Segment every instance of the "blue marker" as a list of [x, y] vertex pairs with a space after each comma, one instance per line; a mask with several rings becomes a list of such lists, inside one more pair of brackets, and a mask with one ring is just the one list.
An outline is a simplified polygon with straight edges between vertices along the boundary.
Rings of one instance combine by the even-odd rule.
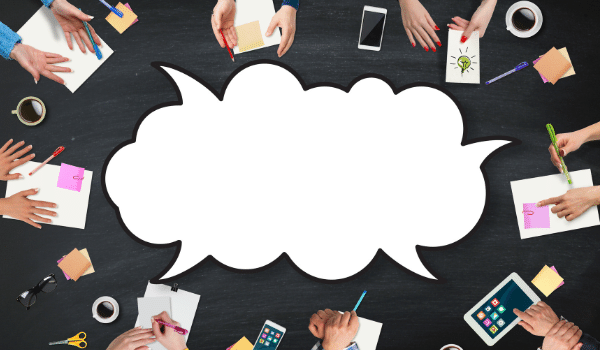
[[367, 292], [366, 289], [362, 294], [354, 308], [353, 311], [356, 311], [359, 306], [361, 303], [363, 299]]
[[120, 18], [124, 17], [123, 16], [123, 13], [119, 10], [115, 8], [109, 4], [104, 0], [100, 0], [100, 2], [106, 6], [108, 8], [116, 15]]
[[493, 79], [486, 82], [485, 84], [488, 85], [511, 74], [522, 69], [527, 67], [528, 65], [528, 63], [527, 62], [523, 62], [518, 65], [518, 66], [511, 70]]
[[89, 29], [87, 22], [83, 21], [82, 22], [86, 30], [90, 40], [92, 44], [97, 58], [100, 60], [102, 59], [102, 54], [94, 40], [92, 35]]

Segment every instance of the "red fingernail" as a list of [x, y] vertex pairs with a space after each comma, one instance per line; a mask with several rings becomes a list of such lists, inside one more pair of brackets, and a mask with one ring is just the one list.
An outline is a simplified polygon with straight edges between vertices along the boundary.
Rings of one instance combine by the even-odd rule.
[[432, 48], [431, 48], [433, 52], [436, 52], [436, 49], [433, 45]]
[[436, 30], [440, 30], [440, 29], [436, 24], [435, 28]]
[[465, 36], [463, 36], [461, 38], [461, 42], [463, 43], [467, 41], [465, 40], [469, 39]]
[[439, 41], [437, 42], [438, 46], [440, 46], [441, 48], [442, 44], [440, 41]]
[[427, 51], [428, 53], [429, 49], [428, 47], [424, 47], [425, 51]]
[[415, 43], [412, 43], [412, 46], [415, 47]]

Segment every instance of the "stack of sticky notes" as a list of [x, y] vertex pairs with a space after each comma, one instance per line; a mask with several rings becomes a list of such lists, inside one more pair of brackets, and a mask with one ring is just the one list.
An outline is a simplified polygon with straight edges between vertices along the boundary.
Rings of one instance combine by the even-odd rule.
[[88, 253], [87, 249], [82, 249], [81, 251], [75, 248], [75, 249], [61, 259], [57, 261], [59, 267], [63, 272], [67, 280], [72, 280], [76, 281], [82, 276], [90, 274], [95, 272]]
[[553, 265], [551, 268], [546, 265], [531, 282], [547, 297], [555, 290], [564, 284], [564, 280], [558, 273], [555, 267]]
[[566, 47], [559, 50], [553, 47], [550, 51], [533, 61], [534, 67], [539, 73], [544, 83], [550, 82], [554, 85], [558, 80], [575, 74], [575, 72], [568, 53]]
[[245, 337], [244, 337], [241, 339], [233, 345], [226, 349], [229, 350], [252, 350], [253, 346], [253, 344]]
[[121, 34], [132, 25], [138, 21], [138, 17], [131, 9], [130, 5], [127, 2], [124, 6], [120, 1], [116, 7], [116, 8], [123, 13], [123, 17], [121, 18], [116, 15], [112, 12], [106, 17], [106, 20]]

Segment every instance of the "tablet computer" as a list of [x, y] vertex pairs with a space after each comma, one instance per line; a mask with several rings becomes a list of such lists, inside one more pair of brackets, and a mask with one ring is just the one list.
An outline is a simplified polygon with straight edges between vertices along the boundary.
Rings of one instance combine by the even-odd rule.
[[532, 305], [537, 303], [540, 299], [535, 293], [516, 273], [512, 273], [503, 281], [464, 315], [464, 318], [467, 323], [484, 341], [489, 346], [493, 345], [513, 328], [521, 319], [514, 314], [513, 309], [524, 311]]

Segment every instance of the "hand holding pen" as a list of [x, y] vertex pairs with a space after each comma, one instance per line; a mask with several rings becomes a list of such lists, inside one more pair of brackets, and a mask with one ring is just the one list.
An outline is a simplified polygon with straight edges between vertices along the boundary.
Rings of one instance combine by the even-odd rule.
[[73, 49], [72, 36], [83, 53], [86, 53], [86, 45], [90, 52], [95, 52], [92, 42], [95, 42], [99, 47], [102, 43], [91, 25], [88, 24], [90, 33], [93, 40], [90, 39], [82, 22], [88, 22], [94, 18], [84, 13], [71, 4], [66, 0], [54, 0], [51, 5], [51, 9], [56, 19], [63, 29], [68, 46], [71, 50]]
[[[160, 314], [152, 317], [152, 329], [157, 341], [168, 350], [179, 350], [187, 348], [184, 335], [175, 331], [176, 328], [180, 328], [182, 331], [181, 324], [171, 319], [165, 311]], [[170, 326], [163, 326], [167, 324]]]

